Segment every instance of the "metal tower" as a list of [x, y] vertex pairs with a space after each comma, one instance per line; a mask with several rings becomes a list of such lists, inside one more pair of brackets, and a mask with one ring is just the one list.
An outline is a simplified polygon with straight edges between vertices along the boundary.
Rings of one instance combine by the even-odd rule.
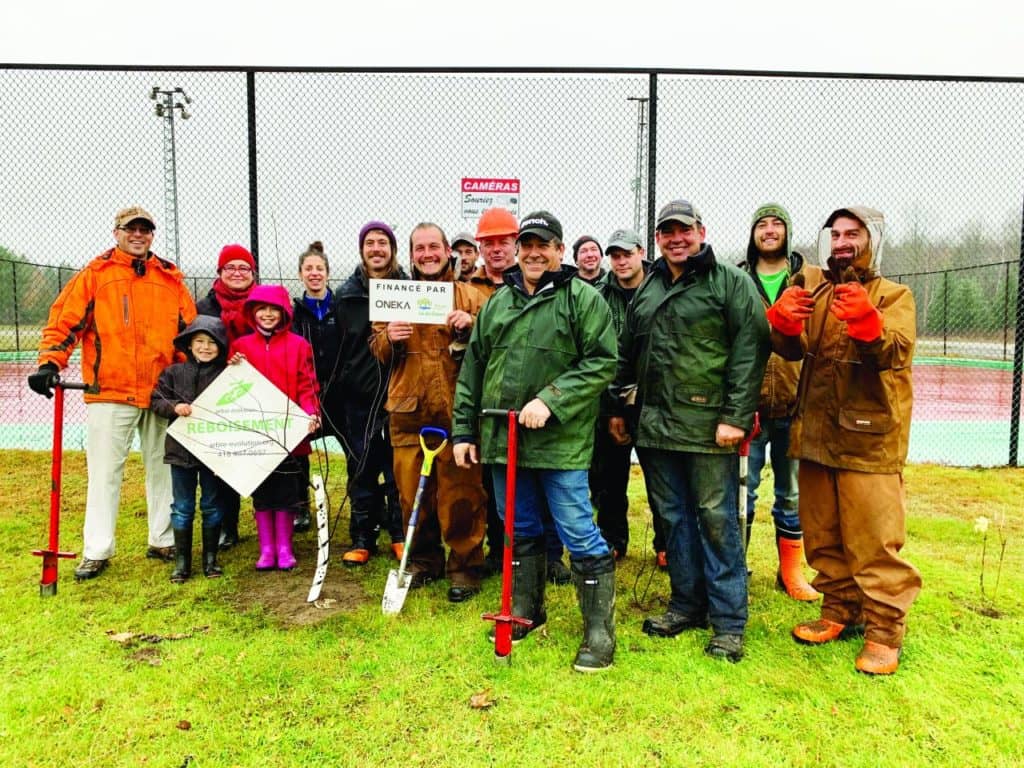
[[[186, 109], [184, 105], [191, 104], [191, 100], [179, 86], [169, 90], [163, 90], [158, 86], [154, 86], [151, 91], [150, 98], [157, 102], [155, 106], [155, 114], [164, 120], [163, 141], [164, 171], [165, 217], [168, 234], [165, 241], [165, 251], [172, 252], [166, 254], [177, 266], [179, 258], [179, 236], [175, 138], [175, 109], [181, 110], [181, 119], [189, 119], [191, 115]], [[178, 95], [184, 103], [177, 100]]]
[[645, 180], [648, 166], [647, 117], [648, 97], [627, 97], [627, 101], [636, 101], [638, 106], [637, 122], [635, 164], [634, 175], [631, 185], [634, 193], [634, 231], [641, 232], [641, 224], [645, 219], [644, 197], [646, 190], [646, 184]]

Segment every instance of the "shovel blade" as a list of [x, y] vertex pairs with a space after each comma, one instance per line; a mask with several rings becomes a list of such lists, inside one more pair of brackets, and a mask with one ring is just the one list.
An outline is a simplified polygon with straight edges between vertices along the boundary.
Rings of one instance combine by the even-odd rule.
[[389, 571], [382, 602], [382, 614], [387, 615], [394, 615], [400, 613], [409, 590], [409, 574], [401, 575], [398, 570], [393, 569]]

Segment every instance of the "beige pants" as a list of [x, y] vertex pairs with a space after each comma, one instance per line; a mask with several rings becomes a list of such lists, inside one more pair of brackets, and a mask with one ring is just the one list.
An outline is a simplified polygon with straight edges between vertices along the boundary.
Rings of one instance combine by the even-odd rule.
[[905, 632], [906, 614], [921, 589], [921, 577], [917, 569], [898, 555], [905, 541], [905, 506], [902, 474], [876, 474], [830, 468], [802, 459], [799, 470], [799, 514], [804, 533], [808, 564], [818, 572], [811, 584], [823, 594], [821, 617], [845, 624], [865, 622], [865, 638], [892, 647], [901, 646]]
[[148, 545], [165, 548], [174, 544], [170, 520], [171, 490], [170, 468], [163, 461], [167, 420], [149, 410], [119, 403], [89, 403], [87, 407], [87, 470], [88, 482], [84, 529], [84, 557], [91, 559], [106, 560], [116, 553], [115, 531], [125, 462], [137, 431], [144, 465], [148, 524]]

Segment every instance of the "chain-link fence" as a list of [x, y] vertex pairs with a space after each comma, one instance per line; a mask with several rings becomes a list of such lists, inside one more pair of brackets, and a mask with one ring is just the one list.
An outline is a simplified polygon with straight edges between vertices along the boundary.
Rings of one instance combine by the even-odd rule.
[[[699, 206], [718, 257], [737, 262], [745, 253], [753, 210], [770, 199], [786, 205], [793, 219], [795, 246], [813, 261], [817, 230], [832, 209], [848, 204], [871, 204], [888, 217], [882, 272], [913, 287], [919, 309], [911, 460], [964, 464], [1016, 464], [1021, 361], [1015, 344], [1024, 170], [1024, 80], [736, 75], [689, 72], [496, 72], [250, 71], [0, 68], [4, 118], [0, 126], [0, 447], [47, 448], [52, 421], [49, 404], [24, 385], [49, 304], [74, 271], [112, 244], [113, 212], [127, 204], [141, 203], [159, 219], [154, 251], [179, 262], [197, 299], [208, 291], [222, 245], [239, 241], [258, 254], [261, 281], [283, 282], [298, 296], [297, 259], [313, 239], [325, 243], [335, 286], [358, 264], [357, 231], [370, 218], [392, 223], [402, 244], [415, 222], [433, 219], [449, 233], [474, 227], [460, 183], [462, 177], [519, 179], [518, 213], [545, 207], [561, 219], [569, 242], [585, 232], [603, 242], [616, 227], [635, 227], [651, 244], [653, 212], [671, 197], [687, 197]], [[83, 408], [71, 397], [66, 432], [68, 445], [81, 447]]]

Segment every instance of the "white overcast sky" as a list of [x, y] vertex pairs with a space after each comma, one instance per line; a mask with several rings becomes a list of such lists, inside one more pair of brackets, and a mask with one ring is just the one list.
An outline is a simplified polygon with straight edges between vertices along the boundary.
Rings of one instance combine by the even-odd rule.
[[0, 63], [152, 65], [398, 67], [487, 66], [698, 68], [1024, 77], [1020, 35], [1024, 25], [1024, 4], [1016, 0], [977, 0], [967, 3], [938, 0], [864, 0], [835, 4], [826, 0], [662, 2], [604, 2], [600, 0], [522, 0], [515, 2], [440, 0], [362, 2], [358, 0], [291, 0], [271, 3], [260, 0], [188, 0], [129, 3], [106, 0], [52, 0], [43, 4], [16, 0], [0, 8]]

